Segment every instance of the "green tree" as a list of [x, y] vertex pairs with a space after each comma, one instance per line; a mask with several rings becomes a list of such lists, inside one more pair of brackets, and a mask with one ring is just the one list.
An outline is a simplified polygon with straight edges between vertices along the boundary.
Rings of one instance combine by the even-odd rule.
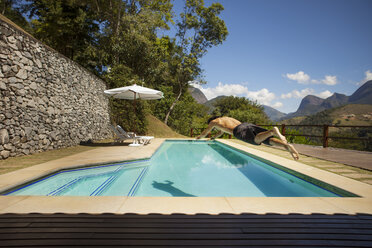
[[27, 4], [24, 5], [23, 12], [28, 13], [30, 18], [32, 18], [31, 23], [33, 30], [33, 35], [48, 45], [52, 47], [69, 58], [78, 62], [86, 67], [95, 67], [95, 63], [92, 65], [88, 58], [89, 48], [95, 45], [96, 39], [96, 34], [99, 30], [98, 24], [96, 21], [96, 15], [88, 3], [84, 1], [74, 0], [57, 0], [53, 1], [45, 0], [26, 0]]
[[269, 124], [270, 120], [265, 113], [263, 107], [256, 102], [255, 102], [243, 97], [228, 96], [220, 99], [214, 105], [216, 108], [214, 112], [218, 113], [222, 116], [229, 116], [238, 120], [242, 122], [248, 122], [256, 124]]
[[176, 86], [173, 87], [176, 91], [177, 96], [168, 110], [163, 123], [167, 124], [170, 115], [185, 90], [188, 86], [188, 82], [198, 77], [201, 73], [200, 62], [200, 58], [206, 54], [207, 50], [213, 46], [221, 44], [227, 37], [228, 33], [226, 26], [223, 20], [219, 18], [219, 15], [224, 8], [220, 3], [213, 3], [210, 7], [205, 7], [203, 0], [186, 0], [183, 12], [180, 15], [180, 19], [176, 22], [177, 32], [176, 36], [177, 40], [177, 45], [180, 49], [176, 57], [174, 58], [176, 62], [172, 68], [172, 72], [176, 81]]
[[0, 0], [0, 14], [4, 15], [5, 16], [23, 29], [27, 32], [31, 33], [32, 29], [30, 25], [27, 20], [26, 20], [22, 14], [22, 10], [21, 9], [22, 5], [16, 4], [20, 2], [19, 1], [13, 0]]
[[[97, 8], [104, 24], [102, 31], [100, 42], [100, 48], [103, 67], [109, 68], [109, 70], [103, 72], [102, 76], [108, 83], [110, 88], [121, 87], [136, 83], [141, 85], [145, 82], [145, 86], [161, 90], [163, 76], [160, 76], [168, 69], [163, 61], [166, 56], [167, 46], [171, 40], [169, 38], [159, 39], [156, 34], [157, 28], [167, 28], [167, 22], [172, 5], [169, 0], [149, 1], [118, 1], [110, 1], [108, 7], [101, 2], [98, 2]], [[136, 113], [128, 104], [126, 100], [114, 100], [112, 115], [113, 122], [122, 123], [124, 128], [133, 125], [137, 125], [136, 131], [146, 132], [146, 113], [151, 110], [152, 103], [137, 101]]]

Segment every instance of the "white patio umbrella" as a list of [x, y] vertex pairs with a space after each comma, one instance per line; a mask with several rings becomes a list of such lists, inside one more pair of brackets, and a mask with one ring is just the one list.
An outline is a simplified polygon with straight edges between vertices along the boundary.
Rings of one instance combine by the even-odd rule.
[[124, 99], [133, 100], [140, 99], [147, 100], [151, 100], [163, 98], [163, 93], [160, 91], [140, 86], [139, 86], [135, 84], [134, 85], [106, 90], [104, 92], [107, 96], [111, 96], [118, 99]]
[[122, 99], [133, 100], [134, 110], [135, 113], [136, 111], [136, 99], [151, 100], [159, 99], [163, 98], [163, 92], [156, 90], [140, 86], [139, 86], [135, 84], [134, 85], [106, 90], [104, 92], [105, 95], [118, 99]]

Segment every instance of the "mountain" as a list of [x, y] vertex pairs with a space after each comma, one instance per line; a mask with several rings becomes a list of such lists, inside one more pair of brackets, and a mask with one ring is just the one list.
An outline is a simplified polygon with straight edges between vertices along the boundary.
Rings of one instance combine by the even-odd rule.
[[285, 117], [286, 115], [286, 114], [275, 109], [271, 107], [266, 105], [261, 105], [264, 107], [264, 111], [269, 118], [273, 121], [277, 121]]
[[205, 105], [205, 106], [209, 108], [208, 114], [209, 113], [210, 115], [213, 111], [215, 107], [214, 106], [215, 103], [220, 99], [227, 97], [228, 96], [218, 96], [214, 98], [210, 100], [209, 100], [203, 104]]
[[321, 104], [325, 109], [334, 108], [349, 103], [349, 97], [343, 94], [335, 93], [333, 95], [324, 100], [322, 104]]
[[349, 102], [353, 103], [366, 104], [372, 104], [372, 80], [370, 80], [362, 85], [362, 86], [349, 97]]
[[[372, 79], [364, 84], [351, 95], [352, 96], [347, 96], [343, 94], [335, 93], [331, 96], [325, 99], [323, 99], [313, 95], [309, 95], [303, 98], [299, 107], [296, 112], [290, 113], [287, 115], [275, 109], [265, 105], [263, 105], [265, 112], [270, 119], [274, 121], [285, 120], [296, 117], [311, 115], [325, 110], [349, 104], [372, 104]], [[205, 95], [198, 89], [190, 86], [189, 91], [196, 101], [210, 108], [209, 114], [213, 111], [215, 102], [220, 99], [227, 96], [219, 96], [208, 101]]]
[[303, 98], [299, 107], [296, 112], [290, 113], [280, 120], [288, 119], [296, 117], [310, 115], [315, 114], [324, 110], [330, 109], [349, 104], [372, 104], [372, 79], [364, 84], [358, 89], [350, 96], [347, 96], [343, 94], [335, 93], [331, 96], [325, 99], [320, 98], [316, 96], [310, 95]]
[[197, 88], [190, 86], [189, 86], [188, 90], [191, 95], [199, 104], [203, 104], [207, 102], [208, 100], [204, 94], [203, 95], [202, 91]]

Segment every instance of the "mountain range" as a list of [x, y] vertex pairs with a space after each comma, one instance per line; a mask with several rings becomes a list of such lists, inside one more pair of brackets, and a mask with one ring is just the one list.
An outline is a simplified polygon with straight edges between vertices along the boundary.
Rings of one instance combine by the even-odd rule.
[[281, 118], [281, 120], [285, 119], [289, 119], [294, 117], [310, 115], [317, 113], [324, 110], [333, 108], [348, 104], [372, 104], [372, 79], [364, 84], [358, 89], [350, 96], [347, 96], [343, 94], [335, 93], [331, 96], [325, 99], [323, 99], [313, 95], [308, 95], [302, 99], [299, 107], [296, 112], [290, 113], [285, 116]]
[[[281, 112], [269, 106], [263, 105], [265, 112], [271, 120], [276, 121], [302, 116], [311, 115], [327, 109], [329, 109], [349, 104], [372, 104], [372, 79], [364, 84], [354, 92], [351, 96], [347, 96], [339, 93], [335, 93], [331, 96], [325, 99], [312, 95], [308, 95], [303, 98], [297, 111], [287, 114]], [[189, 91], [194, 98], [197, 102], [206, 106], [209, 107], [211, 113], [212, 112], [214, 103], [219, 99], [225, 96], [219, 96], [208, 101], [205, 95], [198, 89], [190, 86]]]

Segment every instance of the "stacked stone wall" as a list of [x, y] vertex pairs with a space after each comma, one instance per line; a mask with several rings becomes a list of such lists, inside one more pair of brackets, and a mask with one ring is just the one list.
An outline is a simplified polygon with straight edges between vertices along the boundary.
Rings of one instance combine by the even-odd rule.
[[79, 65], [38, 41], [2, 18], [0, 18], [0, 160], [10, 157], [30, 154], [43, 151], [76, 145], [83, 141], [104, 139], [112, 136], [109, 130], [109, 109], [108, 100], [103, 93], [106, 88], [105, 82], [100, 79]]

